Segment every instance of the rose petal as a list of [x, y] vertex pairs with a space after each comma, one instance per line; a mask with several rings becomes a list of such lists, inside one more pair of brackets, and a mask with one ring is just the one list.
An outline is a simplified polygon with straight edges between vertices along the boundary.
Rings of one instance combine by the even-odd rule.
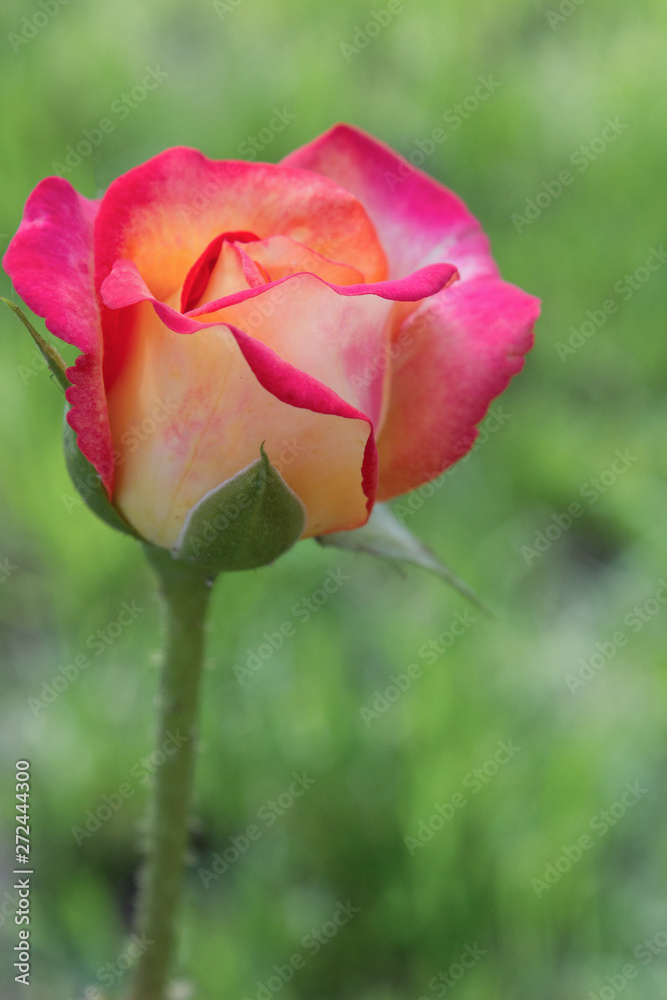
[[[323, 282], [340, 295], [358, 296], [373, 295], [397, 302], [414, 302], [437, 293], [457, 279], [458, 273], [454, 265], [444, 263], [429, 265], [401, 279], [358, 285], [338, 285], [328, 282]], [[119, 309], [133, 304], [147, 297], [154, 298], [134, 262], [129, 260], [117, 260], [101, 289], [102, 300], [108, 308]], [[196, 318], [214, 310], [225, 308], [254, 297], [294, 277], [294, 274], [260, 286], [239, 291], [206, 303], [187, 313], [189, 317]]]
[[[235, 325], [263, 343], [290, 365], [316, 379], [370, 419], [375, 427], [379, 426], [384, 399], [385, 378], [376, 378], [383, 357], [393, 329], [396, 302], [416, 302], [439, 291], [457, 276], [452, 265], [432, 265], [402, 280], [358, 285], [334, 285], [312, 274], [302, 273], [282, 278], [261, 287], [245, 289], [204, 304], [189, 314], [191, 319]], [[103, 285], [102, 294], [107, 306], [119, 308], [150, 298], [148, 287], [131, 262], [119, 260]], [[189, 332], [198, 329], [183, 324], [180, 314], [173, 316], [156, 305], [159, 315], [174, 330]], [[364, 376], [368, 370], [376, 370], [373, 377]]]
[[390, 499], [433, 479], [469, 451], [477, 435], [475, 427], [484, 416], [492, 400], [505, 389], [511, 377], [522, 368], [524, 355], [533, 344], [532, 327], [539, 313], [539, 301], [516, 287], [500, 280], [481, 278], [458, 284], [434, 297], [409, 316], [396, 343], [405, 345], [394, 362], [389, 407], [378, 443], [380, 473], [377, 500]]
[[[180, 312], [186, 312], [195, 307], [199, 302], [209, 283], [211, 275], [219, 260], [225, 241], [232, 242], [256, 240], [256, 235], [246, 232], [237, 232], [233, 233], [222, 233], [212, 240], [192, 266], [185, 279], [180, 296]], [[265, 279], [258, 281], [243, 281], [241, 287], [251, 284], [264, 283]]]
[[[346, 264], [332, 261], [303, 244], [284, 236], [275, 236], [262, 241], [247, 242], [241, 250], [265, 269], [269, 282], [301, 272], [312, 273], [330, 283], [338, 285], [362, 284], [365, 278], [357, 269]], [[207, 295], [208, 300], [220, 295]]]
[[257, 264], [244, 253], [239, 245], [235, 243], [224, 242], [221, 247], [219, 255], [212, 269], [207, 283], [193, 306], [195, 308], [207, 300], [212, 294], [221, 297], [251, 288], [259, 288], [266, 285], [266, 276], [262, 274]]
[[483, 275], [497, 275], [497, 269], [490, 255], [488, 241], [478, 222], [454, 193], [417, 169], [387, 146], [361, 130], [345, 124], [339, 124], [311, 142], [291, 153], [282, 161], [284, 165], [312, 171], [332, 179], [354, 195], [364, 206], [374, 224], [388, 259], [390, 276], [400, 277], [430, 262], [447, 260], [455, 264], [463, 279]]
[[[289, 372], [290, 393], [281, 392], [280, 359], [244, 355], [233, 332], [222, 326], [203, 328], [188, 338], [168, 329], [147, 303], [136, 307], [136, 321], [141, 325], [140, 351], [132, 355], [108, 398], [113, 437], [124, 457], [118, 467], [115, 501], [130, 522], [152, 542], [169, 547], [175, 543], [187, 513], [207, 492], [226, 481], [257, 458], [261, 446], [306, 507], [308, 517], [304, 537], [338, 529], [342, 523], [354, 528], [367, 520], [369, 499], [375, 493], [375, 446], [365, 418], [349, 419], [349, 412], [299, 373]], [[362, 484], [362, 466], [367, 480]]]
[[[186, 275], [205, 247], [218, 235], [226, 231], [252, 231], [262, 238], [277, 234], [290, 236], [331, 258], [354, 265], [368, 280], [380, 280], [386, 276], [386, 259], [370, 219], [358, 201], [333, 181], [308, 172], [272, 164], [211, 160], [193, 148], [173, 147], [116, 179], [105, 193], [95, 225], [96, 289], [100, 288], [118, 258], [134, 259], [153, 296], [166, 301], [184, 282]], [[128, 343], [120, 328], [122, 317], [102, 311], [105, 344], [105, 383], [109, 389], [123, 366]]]
[[22, 222], [3, 259], [3, 266], [11, 278], [18, 294], [37, 315], [43, 317], [47, 328], [56, 336], [84, 352], [67, 372], [72, 384], [65, 394], [71, 406], [67, 416], [70, 426], [77, 432], [79, 448], [96, 469], [110, 494], [113, 484], [113, 458], [102, 376], [102, 336], [99, 308], [93, 285], [93, 225], [99, 204], [78, 194], [66, 180], [52, 176], [42, 181], [31, 194], [26, 204]]
[[238, 161], [212, 161], [193, 148], [173, 147], [116, 179], [105, 194], [96, 223], [96, 277], [98, 289], [119, 257], [133, 259], [155, 297], [164, 300], [183, 284], [187, 272], [208, 244], [223, 231], [252, 231], [262, 239], [277, 234], [289, 236], [336, 260], [342, 260], [358, 268], [370, 282], [383, 279], [386, 271], [386, 259], [369, 218], [355, 197], [327, 178], [279, 165]]
[[132, 348], [108, 398], [114, 440], [124, 456], [118, 470], [116, 501], [132, 524], [158, 544], [171, 545], [177, 537], [187, 510], [202, 496], [256, 459], [262, 441], [269, 456], [309, 512], [304, 537], [363, 525], [374, 500], [378, 461], [370, 418], [336, 394], [333, 389], [288, 363], [263, 343], [233, 325], [198, 321], [153, 298], [131, 261], [119, 263], [103, 288], [108, 306], [119, 301], [126, 307], [125, 325]]

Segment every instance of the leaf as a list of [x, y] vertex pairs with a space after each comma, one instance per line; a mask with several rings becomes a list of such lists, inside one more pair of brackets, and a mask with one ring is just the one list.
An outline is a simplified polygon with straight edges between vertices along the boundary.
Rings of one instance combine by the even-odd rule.
[[20, 309], [8, 299], [0, 296], [0, 300], [14, 312], [28, 330], [34, 341], [47, 363], [48, 367], [63, 391], [69, 388], [71, 384], [67, 376], [65, 363], [59, 352], [38, 333]]
[[106, 490], [96, 470], [79, 449], [75, 433], [65, 419], [63, 439], [66, 466], [74, 485], [85, 503], [100, 519], [113, 528], [141, 540], [141, 536], [136, 532], [109, 500]]
[[487, 615], [492, 614], [473, 590], [440, 561], [437, 556], [402, 524], [386, 504], [376, 504], [366, 525], [355, 530], [319, 536], [316, 540], [322, 545], [334, 547], [371, 554], [379, 557], [417, 565], [434, 573], [474, 604]]
[[280, 474], [271, 464], [262, 445], [259, 459], [202, 498], [189, 512], [172, 554], [178, 559], [199, 564], [212, 574], [255, 568], [272, 562], [296, 543], [302, 534], [305, 522], [305, 510], [299, 498], [289, 488]]

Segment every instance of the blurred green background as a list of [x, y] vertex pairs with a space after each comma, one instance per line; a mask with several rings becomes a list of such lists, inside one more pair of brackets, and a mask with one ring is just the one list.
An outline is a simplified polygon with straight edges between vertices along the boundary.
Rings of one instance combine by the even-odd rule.
[[[243, 156], [260, 132], [261, 158], [275, 161], [341, 119], [361, 125], [409, 156], [439, 127], [447, 133], [423, 167], [462, 196], [487, 229], [504, 276], [544, 299], [535, 348], [473, 454], [430, 490], [397, 505], [402, 518], [495, 607], [497, 619], [486, 620], [435, 579], [304, 542], [273, 567], [220, 580], [211, 617], [193, 848], [178, 972], [205, 999], [256, 997], [406, 1000], [454, 995], [460, 1000], [560, 1000], [656, 997], [667, 994], [665, 658], [667, 549], [665, 305], [665, 159], [666, 12], [659, 0], [535, 4], [526, 0], [445, 5], [432, 0], [373, 5], [265, 1], [67, 3], [16, 3], [2, 12], [0, 230], [6, 247], [31, 189], [105, 116], [116, 128], [66, 176], [88, 197], [100, 193], [115, 176], [172, 144], [194, 145], [215, 158]], [[73, 501], [60, 450], [62, 398], [16, 318], [0, 313], [2, 475], [0, 489], [1, 755], [2, 997], [52, 1000], [122, 994], [126, 947], [139, 829], [145, 807], [145, 758], [150, 755], [161, 621], [152, 577], [138, 549]], [[14, 761], [31, 761], [34, 877], [32, 986], [15, 985], [9, 956], [17, 938], [11, 905]], [[235, 670], [287, 621], [296, 632], [241, 684]], [[213, 881], [200, 874], [234, 845], [252, 823], [262, 835]], [[123, 601], [145, 610], [97, 655], [88, 638], [113, 627]], [[309, 619], [295, 607], [338, 571], [348, 578]], [[74, 837], [85, 821], [127, 784], [132, 791], [93, 835]], [[42, 708], [54, 678], [83, 651], [92, 663]], [[166, 74], [159, 86], [124, 103], [149, 69]], [[395, 701], [392, 684], [413, 662], [423, 671]], [[275, 108], [295, 117], [265, 142]], [[298, 798], [288, 792], [295, 772], [315, 780]], [[497, 82], [490, 97], [474, 102], [480, 75]], [[348, 903], [358, 911], [334, 934], [334, 916]], [[296, 953], [304, 960], [288, 983], [280, 971]], [[423, 646], [443, 634], [441, 652], [427, 660]], [[574, 502], [582, 510], [568, 529], [565, 513]], [[566, 169], [573, 180], [558, 194], [557, 177]], [[365, 31], [374, 10], [387, 25]]]

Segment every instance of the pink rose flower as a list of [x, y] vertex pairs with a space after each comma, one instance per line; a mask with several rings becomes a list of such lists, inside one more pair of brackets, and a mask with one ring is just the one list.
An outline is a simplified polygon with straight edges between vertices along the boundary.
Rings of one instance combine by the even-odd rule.
[[68, 418], [82, 452], [97, 471], [112, 502], [145, 540], [173, 548], [189, 512], [203, 497], [257, 460], [261, 447], [305, 508], [304, 538], [363, 526], [376, 500], [387, 500], [435, 478], [469, 449], [488, 406], [522, 367], [539, 309], [539, 301], [501, 279], [479, 224], [457, 197], [371, 137], [348, 125], [339, 125], [277, 164], [209, 160], [195, 149], [171, 148], [116, 179], [100, 200], [86, 199], [61, 177], [45, 178], [29, 196], [22, 223], [3, 261], [18, 293], [54, 334], [82, 352], [69, 372]]

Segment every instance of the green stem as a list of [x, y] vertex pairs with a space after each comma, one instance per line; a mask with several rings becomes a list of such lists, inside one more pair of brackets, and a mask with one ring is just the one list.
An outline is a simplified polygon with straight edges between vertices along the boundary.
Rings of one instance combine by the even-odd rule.
[[196, 749], [198, 705], [204, 650], [204, 626], [211, 586], [202, 572], [174, 559], [166, 552], [145, 545], [146, 554], [159, 576], [166, 609], [167, 639], [161, 679], [158, 727], [156, 749], [164, 760], [155, 773], [150, 812], [147, 857], [139, 888], [136, 931], [148, 945], [137, 960], [130, 1000], [167, 1000], [168, 979], [176, 948], [176, 917], [181, 893], [188, 835], [188, 823]]

